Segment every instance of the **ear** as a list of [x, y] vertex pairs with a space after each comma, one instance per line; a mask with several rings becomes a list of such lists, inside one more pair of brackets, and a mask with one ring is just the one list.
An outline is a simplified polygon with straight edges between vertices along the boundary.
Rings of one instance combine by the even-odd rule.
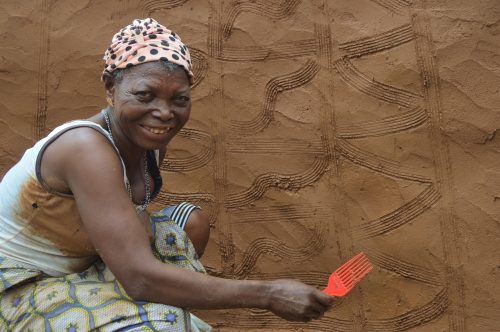
[[113, 100], [114, 93], [115, 81], [113, 77], [110, 73], [106, 72], [103, 75], [103, 80], [106, 92], [106, 97], [111, 98], [109, 99]]

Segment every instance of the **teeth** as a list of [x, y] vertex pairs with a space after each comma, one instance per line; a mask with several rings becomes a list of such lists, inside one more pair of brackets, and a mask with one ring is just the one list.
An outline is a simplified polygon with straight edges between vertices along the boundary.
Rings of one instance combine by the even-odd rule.
[[167, 132], [168, 132], [169, 129], [167, 128], [162, 129], [158, 128], [154, 128], [143, 126], [147, 129], [152, 133], [157, 134], [163, 134]]

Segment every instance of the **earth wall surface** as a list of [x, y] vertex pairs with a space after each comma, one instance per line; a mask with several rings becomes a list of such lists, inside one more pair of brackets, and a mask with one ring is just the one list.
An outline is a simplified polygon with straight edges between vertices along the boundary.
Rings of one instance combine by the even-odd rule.
[[286, 322], [262, 310], [195, 311], [220, 331], [258, 330], [351, 331], [500, 331], [500, 241], [500, 90], [500, 2], [496, 0], [475, 1], [455, 0], [310, 0], [187, 0], [95, 1], [49, 0], [25, 1], [3, 0], [0, 7], [0, 178], [22, 155], [23, 151], [60, 123], [96, 114], [106, 103], [100, 76], [103, 65], [102, 57], [114, 33], [137, 18], [152, 17], [179, 34], [192, 52], [195, 76], [192, 116], [185, 129], [173, 140], [161, 168], [165, 185], [153, 208], [189, 199], [209, 211], [213, 233], [202, 261], [211, 275], [242, 279], [296, 278], [318, 287], [324, 287], [330, 273], [357, 252], [364, 251], [376, 268], [349, 296], [337, 302], [324, 318], [307, 324]]

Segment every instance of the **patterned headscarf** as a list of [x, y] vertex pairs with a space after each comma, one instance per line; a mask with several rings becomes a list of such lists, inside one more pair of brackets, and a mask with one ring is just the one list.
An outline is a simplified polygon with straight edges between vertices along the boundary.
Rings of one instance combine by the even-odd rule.
[[105, 52], [104, 59], [106, 63], [103, 76], [105, 72], [112, 73], [115, 69], [127, 68], [142, 63], [161, 60], [165, 60], [179, 65], [183, 67], [188, 75], [191, 85], [193, 82], [194, 76], [192, 72], [192, 66], [190, 54], [187, 48], [182, 42], [179, 36], [150, 17], [145, 19], [137, 19], [114, 35], [111, 46]]

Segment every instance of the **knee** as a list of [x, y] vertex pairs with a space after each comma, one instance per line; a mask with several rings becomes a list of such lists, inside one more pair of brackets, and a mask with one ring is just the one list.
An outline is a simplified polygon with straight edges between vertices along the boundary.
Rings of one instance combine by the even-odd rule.
[[209, 218], [208, 214], [204, 211], [200, 209], [195, 209], [190, 215], [184, 228], [196, 251], [198, 258], [202, 256], [204, 252], [209, 239], [210, 231], [210, 227]]

